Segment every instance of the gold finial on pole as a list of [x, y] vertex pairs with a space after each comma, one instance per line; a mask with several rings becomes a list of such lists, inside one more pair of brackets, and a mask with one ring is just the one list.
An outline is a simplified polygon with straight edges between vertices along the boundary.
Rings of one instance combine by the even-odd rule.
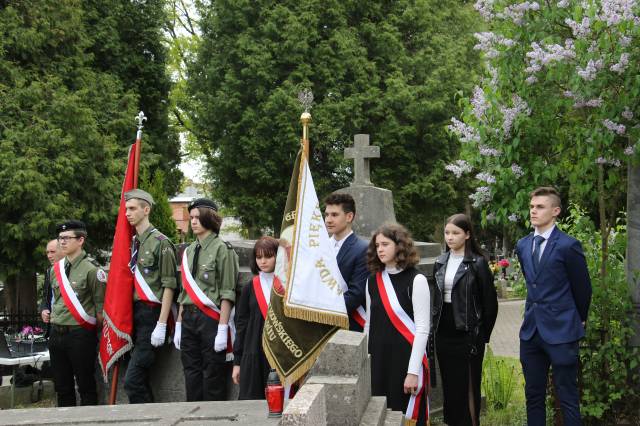
[[309, 151], [309, 124], [311, 121], [311, 116], [310, 111], [314, 99], [312, 91], [310, 89], [306, 89], [298, 94], [298, 99], [304, 108], [304, 111], [301, 115], [300, 120], [303, 126], [303, 132], [302, 139], [303, 149], [308, 159]]

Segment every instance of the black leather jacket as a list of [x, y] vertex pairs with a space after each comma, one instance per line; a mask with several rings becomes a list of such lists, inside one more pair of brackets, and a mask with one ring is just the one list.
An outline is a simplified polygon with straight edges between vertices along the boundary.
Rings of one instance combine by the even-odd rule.
[[[454, 320], [457, 330], [471, 332], [471, 344], [488, 343], [497, 317], [498, 306], [496, 289], [494, 285], [494, 278], [484, 257], [472, 253], [464, 258], [454, 278], [454, 283], [451, 296]], [[443, 302], [445, 271], [450, 252], [446, 252], [437, 258], [434, 267], [435, 284], [434, 289], [433, 322], [433, 330], [436, 334], [442, 310]]]

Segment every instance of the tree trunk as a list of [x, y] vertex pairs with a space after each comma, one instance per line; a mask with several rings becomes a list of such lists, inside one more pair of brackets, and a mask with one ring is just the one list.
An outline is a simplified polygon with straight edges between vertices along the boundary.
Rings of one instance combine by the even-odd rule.
[[626, 258], [627, 266], [627, 279], [631, 294], [635, 315], [635, 333], [632, 343], [635, 346], [640, 346], [640, 164], [630, 164], [628, 170], [627, 212], [627, 254]]
[[21, 271], [18, 275], [14, 275], [7, 278], [5, 290], [5, 303], [6, 309], [9, 314], [33, 314], [37, 312], [37, 285], [35, 272], [31, 271]]

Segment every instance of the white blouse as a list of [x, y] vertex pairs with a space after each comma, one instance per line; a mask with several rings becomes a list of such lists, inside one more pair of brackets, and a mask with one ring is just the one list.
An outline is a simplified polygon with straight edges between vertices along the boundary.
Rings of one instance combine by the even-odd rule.
[[[410, 358], [408, 365], [407, 373], [411, 374], [418, 375], [421, 367], [422, 357], [425, 352], [427, 345], [430, 326], [430, 293], [427, 279], [423, 274], [419, 274], [414, 277], [412, 292], [412, 304], [416, 329], [415, 335]], [[366, 299], [366, 318], [364, 331], [368, 336], [369, 332], [369, 324], [370, 306], [371, 302], [368, 287], [368, 280], [365, 291]], [[386, 268], [387, 272], [392, 275], [402, 272], [402, 269], [390, 268]]]
[[445, 303], [451, 303], [451, 294], [454, 283], [454, 279], [457, 271], [464, 258], [464, 255], [459, 255], [451, 253], [448, 260], [445, 271], [444, 288], [444, 293], [443, 298]]

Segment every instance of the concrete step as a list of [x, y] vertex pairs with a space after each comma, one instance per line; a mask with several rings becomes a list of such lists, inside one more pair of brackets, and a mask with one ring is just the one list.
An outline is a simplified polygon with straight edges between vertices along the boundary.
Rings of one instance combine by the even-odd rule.
[[[29, 386], [23, 387], [16, 387], [14, 391], [14, 407], [20, 407], [29, 406], [36, 402], [43, 400], [53, 400], [55, 397], [53, 382], [48, 380], [43, 380], [43, 387], [41, 391], [39, 391], [39, 380]], [[11, 386], [10, 382], [11, 376], [6, 376], [3, 381], [3, 385], [0, 388], [0, 409], [5, 410], [11, 408]]]
[[383, 426], [385, 421], [386, 413], [386, 397], [374, 396], [370, 400], [361, 419], [360, 426]]
[[421, 258], [425, 258], [438, 257], [442, 252], [442, 248], [441, 244], [437, 243], [430, 243], [426, 242], [416, 241], [414, 244]]
[[384, 426], [402, 426], [403, 424], [403, 413], [398, 411], [392, 411], [391, 409], [387, 409], [386, 416], [384, 424]]

